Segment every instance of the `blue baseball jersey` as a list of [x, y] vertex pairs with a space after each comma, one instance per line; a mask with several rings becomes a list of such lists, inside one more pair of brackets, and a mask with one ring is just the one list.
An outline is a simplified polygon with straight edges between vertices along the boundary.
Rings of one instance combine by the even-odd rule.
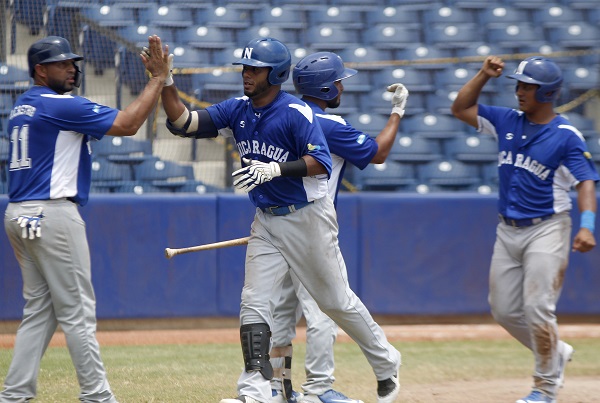
[[256, 187], [250, 191], [249, 196], [254, 205], [260, 208], [276, 206], [285, 206], [314, 200], [324, 197], [327, 193], [327, 183], [332, 165], [329, 149], [322, 130], [316, 119], [312, 110], [307, 104], [296, 97], [281, 90], [272, 103], [261, 108], [253, 108], [249, 97], [232, 98], [210, 106], [206, 109], [218, 130], [228, 128], [232, 131], [240, 156], [264, 162], [274, 161], [278, 162], [295, 161], [306, 155], [310, 155], [325, 167], [328, 173], [309, 177], [277, 177]]
[[479, 104], [478, 109], [478, 131], [492, 135], [497, 139], [499, 148], [498, 164], [499, 174], [499, 200], [498, 204], [499, 214], [512, 219], [520, 219], [540, 217], [571, 210], [572, 206], [571, 198], [568, 193], [573, 186], [584, 180], [598, 181], [598, 176], [582, 135], [567, 119], [559, 115], [547, 124], [533, 124], [528, 121], [523, 112], [514, 109]]
[[110, 129], [119, 110], [94, 103], [80, 96], [60, 95], [46, 86], [34, 86], [18, 98], [10, 114], [8, 132], [10, 138], [9, 185], [8, 193], [10, 202], [69, 198], [81, 205], [85, 205], [88, 200], [91, 181], [91, 159], [90, 136], [99, 139]]
[[337, 206], [337, 197], [345, 171], [347, 160], [360, 169], [366, 168], [378, 151], [378, 144], [370, 135], [356, 129], [339, 115], [328, 114], [323, 112], [322, 108], [311, 102], [306, 102], [314, 111], [325, 135], [332, 159], [332, 171], [329, 182], [329, 194]]

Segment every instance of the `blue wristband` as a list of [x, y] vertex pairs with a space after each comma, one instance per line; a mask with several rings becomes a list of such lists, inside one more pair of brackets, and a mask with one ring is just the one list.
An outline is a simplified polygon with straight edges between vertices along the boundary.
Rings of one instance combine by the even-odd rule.
[[582, 228], [586, 228], [590, 230], [590, 232], [594, 233], [595, 225], [595, 213], [591, 211], [587, 210], [581, 213], [580, 222], [580, 227]]

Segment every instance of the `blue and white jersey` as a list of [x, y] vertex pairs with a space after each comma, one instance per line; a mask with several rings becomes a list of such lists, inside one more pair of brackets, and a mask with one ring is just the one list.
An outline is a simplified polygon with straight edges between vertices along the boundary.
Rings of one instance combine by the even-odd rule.
[[323, 112], [322, 108], [311, 102], [307, 102], [311, 107], [315, 113], [325, 135], [332, 158], [332, 171], [329, 182], [329, 191], [330, 197], [334, 200], [334, 204], [337, 205], [337, 197], [341, 184], [346, 166], [346, 161], [348, 161], [357, 167], [362, 170], [368, 166], [378, 150], [378, 144], [370, 135], [356, 129], [339, 115], [328, 114]]
[[509, 108], [484, 105], [479, 104], [478, 109], [478, 132], [492, 134], [497, 140], [499, 147], [498, 165], [499, 169], [499, 213], [506, 217], [513, 219], [535, 218], [571, 210], [572, 202], [568, 192], [578, 183], [585, 180], [599, 181], [598, 176], [582, 135], [567, 119], [559, 115], [547, 124], [533, 124], [528, 121], [523, 112]]
[[10, 114], [8, 133], [10, 138], [9, 185], [8, 193], [10, 202], [56, 199], [68, 197], [83, 206], [88, 202], [91, 178], [91, 159], [90, 136], [100, 140], [111, 127], [119, 110], [96, 104], [82, 97], [69, 95], [60, 95], [46, 86], [34, 86], [18, 98]]
[[254, 205], [260, 208], [276, 206], [285, 206], [314, 200], [324, 197], [327, 193], [327, 184], [332, 164], [331, 158], [325, 137], [310, 107], [298, 98], [281, 90], [276, 98], [267, 106], [255, 109], [248, 97], [232, 98], [210, 106], [206, 109], [218, 130], [228, 127], [231, 130], [241, 157], [267, 162], [274, 161], [278, 162], [295, 161], [308, 154], [314, 158], [326, 168], [328, 173], [309, 177], [277, 177], [256, 187], [250, 191], [249, 196]]

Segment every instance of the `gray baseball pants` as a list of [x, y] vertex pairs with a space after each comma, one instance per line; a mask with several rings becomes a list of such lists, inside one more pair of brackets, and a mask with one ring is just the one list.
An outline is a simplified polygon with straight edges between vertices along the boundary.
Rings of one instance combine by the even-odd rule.
[[[80, 389], [79, 399], [83, 402], [117, 402], [111, 391], [100, 355], [96, 335], [95, 296], [91, 281], [90, 257], [85, 225], [75, 204], [65, 199], [9, 203], [4, 216], [5, 229], [22, 272], [23, 284], [23, 296], [26, 302], [23, 312], [23, 318], [17, 332], [12, 361], [4, 382], [5, 389], [0, 394], [0, 403], [22, 402], [35, 397], [40, 362], [56, 329], [59, 324], [65, 336], [69, 352], [76, 371]], [[42, 229], [42, 238], [22, 239], [20, 226], [10, 219], [22, 215], [34, 215], [40, 206], [43, 210]]]

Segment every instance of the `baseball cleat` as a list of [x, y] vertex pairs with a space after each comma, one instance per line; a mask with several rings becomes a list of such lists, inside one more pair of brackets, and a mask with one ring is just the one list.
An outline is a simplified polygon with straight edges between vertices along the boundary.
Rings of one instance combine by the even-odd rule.
[[282, 391], [274, 389], [272, 389], [272, 397], [270, 401], [270, 403], [299, 403], [303, 397], [302, 393], [296, 391], [292, 391], [292, 397], [291, 397], [286, 400], [284, 396], [283, 395]]
[[559, 341], [559, 373], [557, 383], [558, 387], [563, 387], [564, 383], [564, 376], [565, 370], [567, 363], [571, 361], [574, 353], [574, 348], [566, 342]]
[[240, 396], [236, 398], [221, 399], [220, 403], [237, 403], [241, 402], [246, 403], [263, 403], [251, 397], [247, 396]]
[[337, 391], [331, 389], [320, 395], [305, 395], [303, 399], [298, 403], [364, 403], [360, 400], [352, 399]]
[[556, 400], [551, 398], [548, 396], [539, 391], [532, 391], [528, 396], [523, 398], [516, 401], [516, 403], [556, 403]]

